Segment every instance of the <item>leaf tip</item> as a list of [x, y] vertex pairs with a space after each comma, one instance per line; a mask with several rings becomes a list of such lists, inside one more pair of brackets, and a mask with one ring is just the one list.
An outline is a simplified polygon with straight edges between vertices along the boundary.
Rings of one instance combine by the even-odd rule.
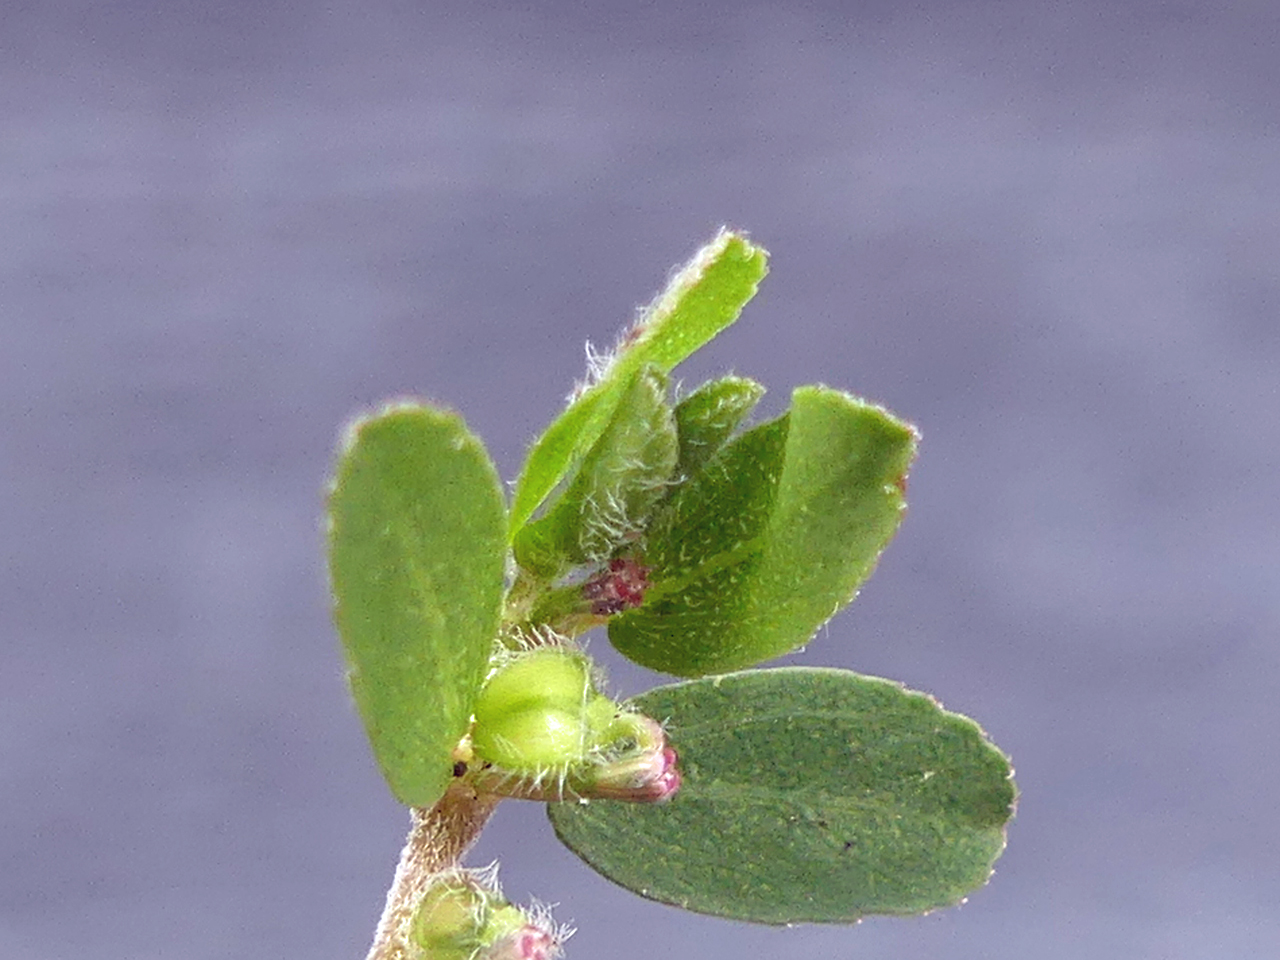
[[649, 333], [658, 327], [663, 319], [672, 313], [682, 298], [701, 282], [711, 268], [722, 262], [733, 260], [752, 266], [754, 274], [751, 294], [767, 273], [768, 252], [762, 247], [751, 242], [745, 232], [722, 226], [712, 240], [696, 251], [692, 258], [684, 264], [673, 269], [663, 290], [657, 298], [641, 309], [634, 323], [624, 334], [618, 345], [617, 353], [644, 340]]

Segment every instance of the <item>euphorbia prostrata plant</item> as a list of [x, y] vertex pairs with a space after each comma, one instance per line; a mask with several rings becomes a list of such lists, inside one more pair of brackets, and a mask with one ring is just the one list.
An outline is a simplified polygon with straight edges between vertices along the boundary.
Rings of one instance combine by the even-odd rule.
[[[988, 879], [1017, 796], [1009, 762], [974, 722], [897, 683], [833, 668], [752, 668], [803, 646], [856, 592], [900, 523], [917, 431], [877, 405], [825, 386], [800, 386], [782, 416], [748, 424], [763, 387], [744, 377], [726, 376], [674, 397], [671, 370], [736, 319], [766, 273], [766, 252], [727, 229], [696, 254], [575, 389], [564, 412], [534, 441], [508, 503], [490, 457], [458, 414], [405, 400], [354, 421], [344, 437], [329, 500], [329, 558], [335, 610], [353, 696], [392, 794], [412, 809], [412, 827], [369, 956], [372, 960], [532, 960], [558, 955], [565, 935], [540, 908], [525, 911], [502, 899], [494, 870], [466, 870], [460, 862], [501, 798], [543, 801], [558, 837], [595, 870], [645, 897], [706, 914], [770, 924], [854, 922], [866, 914], [916, 914], [957, 902]], [[617, 704], [578, 639], [599, 625], [624, 657], [682, 680]]]

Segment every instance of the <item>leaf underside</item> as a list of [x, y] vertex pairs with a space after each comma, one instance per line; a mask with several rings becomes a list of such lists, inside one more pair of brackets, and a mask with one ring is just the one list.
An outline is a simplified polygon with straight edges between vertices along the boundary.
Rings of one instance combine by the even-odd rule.
[[1015, 796], [1009, 762], [970, 719], [943, 710], [932, 698], [887, 681], [832, 669], [786, 668], [726, 675], [654, 689], [633, 701], [639, 710], [664, 722], [678, 755], [684, 783], [670, 803], [649, 805], [602, 801], [549, 804], [549, 815], [559, 838], [599, 873], [642, 896], [700, 913], [770, 924], [805, 922], [849, 923], [867, 914], [912, 914], [955, 903], [986, 881], [1003, 846]]
[[351, 689], [380, 767], [396, 798], [410, 806], [431, 807], [443, 793], [451, 777], [452, 751], [465, 732], [487, 665], [498, 626], [504, 586], [505, 510], [497, 473], [482, 445], [456, 414], [402, 403], [356, 423], [349, 432], [329, 501], [329, 552], [336, 621], [345, 652]]

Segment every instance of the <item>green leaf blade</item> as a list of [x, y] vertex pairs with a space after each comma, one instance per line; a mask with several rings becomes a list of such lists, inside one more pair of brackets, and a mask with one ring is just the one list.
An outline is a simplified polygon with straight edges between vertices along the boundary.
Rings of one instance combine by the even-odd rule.
[[722, 447], [763, 396], [764, 386], [743, 377], [727, 376], [706, 383], [680, 401], [675, 408], [675, 418], [679, 440], [679, 454], [675, 477], [693, 477]]
[[898, 527], [905, 507], [905, 475], [917, 447], [914, 429], [872, 404], [824, 387], [801, 387], [794, 392], [791, 411], [782, 418], [749, 430], [730, 442], [678, 491], [654, 521], [647, 547], [653, 585], [643, 606], [613, 619], [609, 625], [610, 640], [621, 653], [641, 665], [680, 676], [699, 676], [751, 666], [799, 648], [842, 606], [850, 601]]
[[667, 399], [668, 377], [650, 363], [637, 370], [623, 392], [610, 421], [583, 459], [574, 480], [546, 514], [520, 529], [513, 540], [514, 555], [522, 567], [547, 582], [572, 566], [607, 558], [617, 544], [639, 531], [655, 504], [664, 496], [677, 459], [678, 447], [675, 419]]
[[527, 523], [541, 504], [571, 471], [574, 464], [596, 441], [607, 425], [620, 399], [619, 391], [602, 390], [597, 386], [576, 397], [534, 443], [518, 478], [509, 519], [511, 532], [513, 536]]
[[563, 412], [533, 444], [517, 482], [510, 515], [511, 535], [525, 525], [548, 496], [570, 475], [607, 426], [631, 376], [643, 365], [650, 363], [666, 374], [737, 318], [767, 272], [767, 253], [740, 234], [725, 229], [675, 274], [662, 294], [647, 308], [619, 344], [614, 355], [593, 385], [581, 391]]
[[898, 529], [906, 509], [905, 478], [916, 453], [918, 437], [915, 429], [877, 406], [840, 391], [810, 385], [794, 390], [785, 463], [770, 524], [768, 560], [757, 569], [753, 585], [753, 602], [768, 619], [759, 632], [780, 655], [808, 641], [816, 630], [855, 596], [858, 588], [873, 572], [881, 554]]
[[352, 692], [380, 767], [395, 797], [410, 806], [429, 807], [442, 795], [451, 777], [451, 752], [466, 731], [498, 629], [504, 583], [505, 509], [496, 471], [482, 445], [456, 414], [402, 403], [353, 424], [341, 453], [329, 502], [329, 560], [337, 626], [344, 648]]
[[718, 236], [700, 250], [683, 268], [673, 275], [662, 295], [649, 306], [623, 343], [615, 363], [630, 365], [651, 363], [668, 372], [736, 320], [745, 304], [754, 296], [767, 271], [767, 252], [738, 233], [723, 229]]
[[701, 913], [763, 923], [852, 922], [867, 914], [912, 914], [955, 903], [986, 881], [1001, 850], [1016, 794], [1008, 761], [971, 720], [943, 710], [932, 699], [886, 681], [830, 669], [785, 668], [741, 673], [658, 688], [634, 701], [645, 714], [665, 720], [669, 738], [679, 755], [684, 784], [671, 803], [655, 805], [603, 802], [549, 804], [549, 815], [561, 841], [607, 878], [644, 896]]
[[724, 662], [758, 663], [749, 590], [752, 574], [763, 558], [763, 534], [772, 512], [785, 449], [789, 420], [784, 417], [755, 426], [726, 445], [700, 473], [683, 486], [654, 519], [644, 557], [651, 585], [642, 607], [613, 618], [608, 625], [609, 640], [622, 654], [644, 666], [684, 676], [708, 674]]

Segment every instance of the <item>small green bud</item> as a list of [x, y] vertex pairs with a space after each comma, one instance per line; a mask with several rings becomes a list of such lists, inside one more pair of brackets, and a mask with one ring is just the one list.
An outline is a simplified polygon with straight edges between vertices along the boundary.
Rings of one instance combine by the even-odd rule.
[[505, 796], [557, 800], [573, 796], [656, 802], [672, 797], [681, 783], [675, 753], [668, 747], [662, 727], [651, 719], [629, 711], [595, 690], [589, 660], [579, 652], [561, 647], [546, 647], [519, 656], [497, 669], [478, 698], [470, 744], [476, 758], [490, 765], [468, 774], [475, 788]]
[[439, 876], [423, 897], [413, 917], [410, 935], [415, 950], [410, 960], [553, 960], [560, 955], [560, 945], [572, 932], [569, 928], [554, 926], [545, 908], [537, 907], [527, 911], [508, 902], [497, 885], [496, 866], [483, 870], [456, 870]]
[[590, 718], [600, 711], [595, 702], [603, 699], [611, 712], [612, 704], [594, 691], [587, 659], [579, 653], [558, 648], [545, 648], [520, 656], [498, 669], [485, 686], [476, 702], [472, 746], [477, 756], [505, 770], [522, 774], [545, 769], [562, 769], [585, 758], [590, 748], [589, 738]]
[[580, 710], [575, 713], [543, 707], [533, 707], [490, 719], [485, 724], [477, 723], [473, 736], [473, 747], [477, 755], [503, 769], [518, 772], [558, 766], [574, 762], [584, 755], [585, 730]]
[[475, 707], [477, 718], [529, 707], [550, 704], [566, 709], [579, 706], [594, 692], [587, 659], [582, 654], [559, 647], [545, 647], [519, 656], [499, 668], [488, 680]]
[[469, 960], [485, 942], [484, 933], [488, 923], [490, 894], [464, 877], [452, 878], [434, 886], [427, 892], [414, 915], [411, 931], [411, 939], [432, 960]]

